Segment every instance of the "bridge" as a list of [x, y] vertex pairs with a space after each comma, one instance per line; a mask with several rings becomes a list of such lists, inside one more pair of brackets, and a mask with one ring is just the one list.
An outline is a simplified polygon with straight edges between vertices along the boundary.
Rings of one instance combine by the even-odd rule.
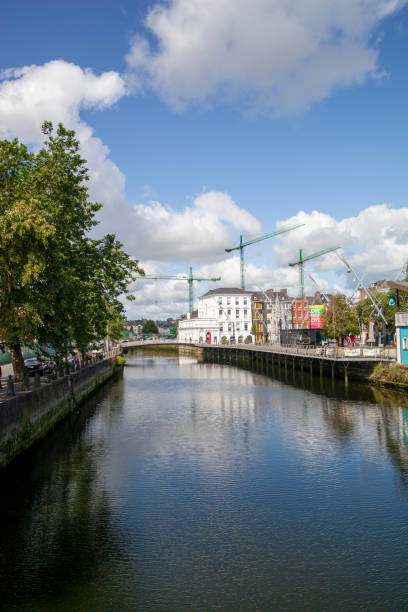
[[396, 361], [396, 349], [392, 347], [326, 347], [302, 347], [294, 345], [252, 344], [213, 344], [181, 343], [176, 340], [154, 340], [122, 342], [122, 350], [137, 348], [147, 348], [167, 346], [201, 349], [204, 361], [249, 367], [256, 367], [260, 365], [265, 368], [283, 367], [286, 372], [290, 366], [303, 372], [306, 368], [311, 375], [319, 371], [320, 376], [329, 376], [343, 379], [347, 385], [349, 379], [368, 380], [375, 366], [380, 363], [392, 363]]

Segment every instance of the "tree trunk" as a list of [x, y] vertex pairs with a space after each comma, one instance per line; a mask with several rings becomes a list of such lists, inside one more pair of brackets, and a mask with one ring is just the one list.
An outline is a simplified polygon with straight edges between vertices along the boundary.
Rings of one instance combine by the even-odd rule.
[[15, 343], [8, 345], [9, 351], [11, 356], [13, 368], [16, 380], [16, 381], [21, 382], [23, 381], [25, 369], [24, 361], [22, 353], [21, 346], [19, 343]]

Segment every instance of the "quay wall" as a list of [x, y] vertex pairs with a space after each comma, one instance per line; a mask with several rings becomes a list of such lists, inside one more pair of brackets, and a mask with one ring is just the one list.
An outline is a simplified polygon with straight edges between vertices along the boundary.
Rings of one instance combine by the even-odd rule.
[[115, 356], [105, 359], [51, 382], [29, 391], [19, 393], [0, 404], [0, 469], [4, 468], [19, 456], [28, 450], [35, 442], [44, 437], [63, 419], [70, 413], [77, 409], [94, 391], [109, 379], [123, 372], [123, 366], [117, 364]]
[[348, 383], [348, 380], [368, 381], [376, 365], [383, 362], [379, 359], [342, 359], [311, 355], [283, 353], [272, 351], [233, 347], [225, 347], [212, 345], [204, 348], [204, 361], [243, 366], [253, 369], [257, 369], [261, 366], [266, 369], [277, 370], [299, 370], [305, 373], [340, 379]]

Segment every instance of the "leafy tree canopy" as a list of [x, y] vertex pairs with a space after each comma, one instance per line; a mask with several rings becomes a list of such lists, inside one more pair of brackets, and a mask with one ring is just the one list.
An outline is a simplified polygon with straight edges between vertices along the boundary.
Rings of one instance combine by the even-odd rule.
[[325, 310], [325, 321], [322, 333], [333, 338], [346, 337], [350, 334], [356, 335], [360, 333], [358, 321], [355, 309], [349, 302], [346, 296], [343, 294], [338, 293], [338, 294], [330, 296], [330, 301]]
[[119, 298], [126, 293], [128, 284], [141, 272], [138, 262], [125, 253], [113, 234], [99, 240], [91, 239], [89, 232], [96, 224], [95, 215], [102, 205], [90, 201], [87, 187], [88, 173], [85, 160], [81, 158], [75, 133], [59, 124], [55, 133], [51, 122], [44, 122], [43, 127], [45, 144], [37, 154], [30, 152], [25, 145], [16, 139], [0, 141], [0, 338], [9, 347], [17, 376], [21, 377], [24, 370], [21, 344], [32, 346], [35, 342], [53, 347], [58, 357], [63, 357], [72, 344], [82, 347], [103, 337], [123, 313], [123, 306]]
[[157, 326], [153, 320], [147, 320], [143, 325], [142, 330], [142, 334], [157, 334], [158, 330]]

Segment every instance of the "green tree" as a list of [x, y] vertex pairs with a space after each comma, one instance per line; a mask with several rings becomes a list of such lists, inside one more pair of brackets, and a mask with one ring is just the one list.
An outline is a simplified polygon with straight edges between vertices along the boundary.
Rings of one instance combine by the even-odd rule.
[[108, 330], [110, 320], [114, 321], [123, 314], [123, 306], [119, 298], [137, 273], [142, 273], [137, 262], [122, 250], [122, 246], [111, 234], [100, 240], [91, 239], [88, 235], [90, 229], [96, 224], [95, 215], [102, 205], [90, 201], [86, 184], [88, 176], [85, 160], [79, 155], [79, 144], [72, 130], [66, 130], [60, 123], [55, 134], [51, 122], [44, 122], [45, 144], [36, 156], [17, 140], [0, 142], [0, 330], [1, 340], [9, 347], [16, 376], [21, 378], [24, 371], [21, 344], [33, 346], [35, 341], [52, 345], [58, 356], [64, 357], [72, 344], [83, 347], [104, 337]]
[[142, 329], [142, 334], [157, 334], [158, 330], [157, 326], [153, 320], [148, 320], [144, 322]]
[[[390, 306], [388, 302], [389, 298], [392, 297], [396, 298], [396, 289], [390, 289], [389, 291], [380, 293], [378, 292], [372, 294], [373, 298], [382, 310], [383, 313], [387, 322], [387, 332], [395, 332], [395, 320], [396, 306]], [[360, 322], [362, 324], [368, 329], [370, 321], [377, 319], [380, 324], [382, 323], [382, 319], [379, 318], [369, 298], [364, 299], [359, 301], [356, 307], [357, 314]], [[407, 308], [406, 298], [400, 294], [400, 311], [405, 311]]]
[[325, 310], [323, 333], [324, 334], [333, 338], [345, 337], [351, 334], [359, 334], [359, 326], [355, 308], [349, 304], [347, 297], [343, 294], [339, 293], [330, 297], [330, 301]]

